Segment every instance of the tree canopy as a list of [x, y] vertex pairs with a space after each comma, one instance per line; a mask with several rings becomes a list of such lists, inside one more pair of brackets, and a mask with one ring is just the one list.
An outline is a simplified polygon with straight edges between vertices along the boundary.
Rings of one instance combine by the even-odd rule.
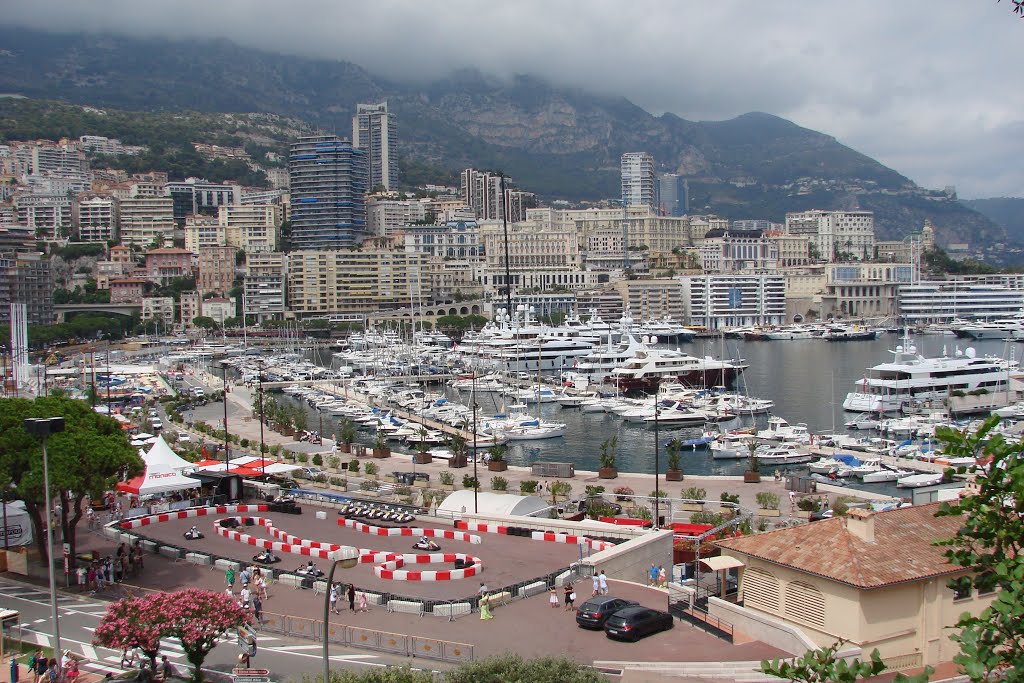
[[14, 498], [24, 501], [31, 517], [38, 546], [45, 557], [45, 536], [42, 523], [45, 506], [43, 467], [40, 441], [24, 429], [24, 419], [60, 416], [65, 418], [65, 431], [51, 435], [47, 442], [51, 496], [60, 503], [63, 536], [71, 546], [72, 558], [75, 552], [75, 528], [83, 513], [82, 503], [86, 495], [96, 497], [113, 487], [121, 474], [134, 475], [142, 471], [143, 463], [115, 419], [95, 413], [87, 403], [62, 396], [51, 396], [34, 399], [0, 399], [0, 486], [13, 485]]

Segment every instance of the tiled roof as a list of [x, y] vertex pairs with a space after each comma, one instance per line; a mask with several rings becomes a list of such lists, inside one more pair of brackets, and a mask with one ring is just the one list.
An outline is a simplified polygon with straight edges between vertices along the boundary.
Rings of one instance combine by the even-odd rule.
[[949, 564], [944, 555], [944, 548], [933, 545], [934, 540], [951, 538], [962, 524], [958, 517], [935, 517], [939, 503], [892, 510], [873, 514], [874, 542], [868, 542], [848, 531], [845, 518], [833, 518], [786, 529], [718, 541], [716, 545], [725, 551], [752, 557], [861, 588], [867, 589], [963, 571], [960, 567]]

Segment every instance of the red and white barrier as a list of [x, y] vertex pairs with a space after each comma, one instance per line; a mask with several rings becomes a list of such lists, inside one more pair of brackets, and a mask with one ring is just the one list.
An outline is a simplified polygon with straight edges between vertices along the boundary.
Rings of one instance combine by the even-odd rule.
[[254, 505], [244, 505], [229, 505], [188, 509], [154, 514], [122, 521], [119, 525], [121, 530], [129, 530], [152, 524], [160, 523], [174, 520], [201, 517], [217, 514], [256, 512], [268, 512], [269, 506], [264, 504]]
[[446, 529], [423, 528], [379, 527], [345, 518], [338, 518], [338, 524], [360, 532], [372, 535], [393, 537], [398, 536], [417, 536], [431, 538], [440, 538], [478, 544], [482, 543], [481, 537], [461, 531]]
[[[585, 536], [581, 536], [539, 531], [532, 531], [530, 537], [534, 540], [571, 544], [584, 544], [596, 551], [601, 551], [612, 547], [616, 544], [605, 541], [595, 540]], [[459, 529], [507, 535], [508, 527], [503, 525], [474, 522], [460, 521], [455, 524]]]

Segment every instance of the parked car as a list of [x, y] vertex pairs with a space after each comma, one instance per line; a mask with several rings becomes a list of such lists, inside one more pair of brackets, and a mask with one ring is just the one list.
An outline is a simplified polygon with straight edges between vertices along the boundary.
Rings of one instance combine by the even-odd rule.
[[674, 628], [674, 619], [669, 613], [641, 606], [634, 606], [622, 609], [609, 616], [605, 623], [604, 628], [607, 637], [617, 639], [636, 641], [647, 635]]
[[302, 470], [308, 478], [313, 479], [317, 477], [325, 474], [323, 471], [316, 467], [303, 467]]
[[161, 421], [159, 418], [154, 418], [149, 422], [154, 430], [161, 430], [163, 427], [162, 419]]
[[179, 432], [177, 435], [177, 441], [180, 443], [191, 443], [192, 439], [191, 435], [185, 432]]
[[637, 602], [608, 595], [591, 597], [576, 609], [576, 621], [579, 627], [601, 630], [604, 626], [606, 621], [612, 614], [626, 607], [639, 605]]

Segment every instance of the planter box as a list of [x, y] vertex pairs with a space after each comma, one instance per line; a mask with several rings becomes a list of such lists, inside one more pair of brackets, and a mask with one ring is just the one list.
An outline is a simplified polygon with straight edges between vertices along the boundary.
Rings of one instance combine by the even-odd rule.
[[505, 494], [507, 493], [507, 489], [494, 489], [492, 488], [491, 492], [497, 494]]
[[384, 481], [390, 483], [396, 483], [397, 481], [397, 477], [393, 474], [386, 474], [382, 477]]
[[801, 510], [797, 510], [795, 514], [797, 518], [804, 519], [809, 519], [812, 511]]
[[413, 456], [413, 462], [416, 464], [432, 464], [433, 458], [430, 453], [415, 453]]
[[601, 479], [612, 479], [617, 478], [617, 469], [614, 467], [600, 467], [598, 473], [598, 477]]
[[340, 453], [351, 454], [351, 444], [347, 443], [338, 443], [338, 449]]
[[376, 458], [381, 459], [390, 457], [391, 453], [390, 448], [377, 449], [379, 448], [373, 448], [373, 457]]
[[488, 464], [488, 470], [492, 472], [502, 472], [507, 470], [508, 464], [503, 460], [499, 461], [491, 460]]
[[727, 518], [731, 518], [735, 514], [736, 510], [735, 508], [728, 506], [719, 506], [719, 513], [727, 517]]
[[700, 512], [704, 510], [704, 506], [701, 504], [692, 504], [684, 503], [681, 507], [682, 511], [693, 512]]
[[364, 474], [364, 478], [375, 481], [378, 480], [379, 474], [375, 473], [374, 474], [370, 474], [366, 473], [368, 474]]
[[441, 484], [442, 490], [450, 491], [454, 491], [455, 489], [455, 484], [453, 483], [451, 484]]
[[427, 480], [416, 479], [414, 482], [414, 486], [417, 488], [426, 489], [430, 487], [430, 482]]
[[684, 473], [683, 470], [678, 470], [668, 469], [665, 475], [665, 480], [675, 482], [683, 481], [684, 477]]
[[463, 468], [468, 466], [468, 458], [464, 455], [459, 456], [454, 456], [449, 458], [448, 467], [451, 469]]
[[781, 517], [781, 511], [777, 509], [764, 509], [758, 508], [757, 515], [763, 517]]
[[748, 472], [750, 471], [744, 473], [743, 477], [744, 483], [760, 483], [761, 477], [759, 472]]

